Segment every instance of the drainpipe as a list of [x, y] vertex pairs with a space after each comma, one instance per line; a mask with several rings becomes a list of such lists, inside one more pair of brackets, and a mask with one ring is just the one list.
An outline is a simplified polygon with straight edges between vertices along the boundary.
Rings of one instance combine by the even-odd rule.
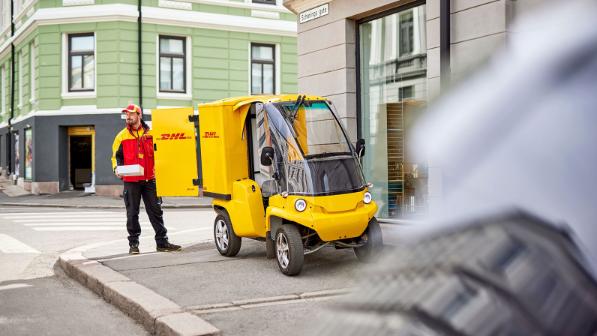
[[450, 0], [440, 0], [440, 65], [441, 87], [441, 91], [445, 92], [448, 88], [450, 81], [450, 73], [451, 75], [450, 66], [450, 32], [451, 28], [450, 19]]
[[12, 166], [13, 145], [12, 144], [12, 119], [14, 118], [15, 82], [15, 51], [14, 40], [13, 40], [15, 28], [14, 23], [14, 0], [11, 0], [11, 40], [11, 81], [10, 85], [11, 89], [10, 94], [10, 116], [8, 120], [8, 135], [7, 139], [8, 147], [8, 167], [9, 173], [14, 173]]
[[143, 95], [142, 93], [143, 89], [142, 76], [143, 78], [142, 55], [142, 0], [138, 0], [138, 21], [137, 19], [138, 27], [138, 77], [139, 93], [138, 104], [141, 109], [143, 109]]

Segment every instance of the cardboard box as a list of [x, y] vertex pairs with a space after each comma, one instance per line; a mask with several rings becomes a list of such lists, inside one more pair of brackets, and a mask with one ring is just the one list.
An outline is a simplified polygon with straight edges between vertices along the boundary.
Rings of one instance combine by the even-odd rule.
[[144, 169], [141, 165], [137, 164], [133, 164], [135, 165], [129, 165], [117, 166], [116, 169], [116, 173], [122, 176], [143, 176], [144, 174]]

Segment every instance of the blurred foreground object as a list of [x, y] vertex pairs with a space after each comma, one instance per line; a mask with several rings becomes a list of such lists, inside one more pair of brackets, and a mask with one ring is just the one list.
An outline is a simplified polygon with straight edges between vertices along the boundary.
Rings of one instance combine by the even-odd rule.
[[414, 152], [442, 171], [443, 202], [434, 205], [427, 221], [400, 231], [407, 246], [401, 246], [372, 270], [371, 275], [359, 290], [335, 306], [320, 334], [348, 335], [597, 335], [597, 329], [597, 179], [597, 26], [595, 19], [597, 1], [567, 1], [536, 13], [515, 25], [507, 47], [487, 68], [446, 97], [422, 119], [414, 135]]

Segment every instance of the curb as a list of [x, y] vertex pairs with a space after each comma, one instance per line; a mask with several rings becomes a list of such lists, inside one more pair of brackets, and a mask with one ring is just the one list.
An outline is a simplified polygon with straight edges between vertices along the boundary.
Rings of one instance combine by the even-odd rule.
[[80, 249], [74, 249], [59, 256], [58, 263], [68, 276], [74, 279], [144, 326], [147, 331], [153, 335], [164, 336], [182, 335], [187, 336], [221, 336], [221, 331], [201, 318], [186, 311], [174, 302], [135, 282], [123, 275], [96, 261], [90, 260], [83, 256]]
[[[49, 203], [51, 204], [35, 203], [22, 203], [0, 202], [0, 206], [12, 206], [35, 207], [46, 207], [69, 208], [79, 208], [86, 209], [90, 208], [99, 209], [125, 209], [124, 205], [83, 205], [61, 204]], [[210, 209], [213, 207], [210, 205], [205, 205], [201, 204], [195, 205], [164, 205], [163, 203], [162, 208], [169, 209]], [[145, 208], [142, 204], [140, 208]]]

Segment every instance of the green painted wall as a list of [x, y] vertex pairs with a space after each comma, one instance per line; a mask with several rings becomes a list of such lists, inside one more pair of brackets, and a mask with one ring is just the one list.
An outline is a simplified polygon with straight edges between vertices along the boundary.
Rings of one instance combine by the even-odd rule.
[[[143, 25], [143, 108], [154, 108], [158, 106], [174, 106], [195, 104], [231, 96], [247, 95], [249, 91], [249, 46], [251, 42], [276, 44], [280, 49], [280, 88], [282, 93], [296, 92], [297, 71], [296, 38], [266, 35], [148, 24]], [[120, 107], [138, 100], [137, 37], [137, 25], [133, 22], [103, 22], [105, 23], [69, 24], [38, 27], [39, 61], [39, 110], [56, 110], [69, 105], [95, 105], [99, 108], [111, 108]], [[96, 39], [97, 90], [95, 99], [62, 99], [62, 88], [61, 59], [63, 34], [95, 31]], [[156, 99], [156, 69], [157, 36], [166, 35], [186, 36], [190, 38], [192, 71], [192, 100]]]
[[[15, 67], [15, 118], [36, 110], [59, 110], [64, 106], [92, 105], [101, 108], [117, 108], [138, 100], [137, 27], [136, 22], [115, 21], [110, 22], [40, 25], [15, 45], [15, 56], [22, 54], [22, 66]], [[270, 43], [277, 45], [277, 65], [279, 74], [276, 79], [280, 93], [291, 93], [297, 91], [297, 75], [296, 38], [269, 35], [151, 24], [143, 24], [142, 46], [143, 50], [143, 106], [150, 109], [160, 106], [187, 106], [232, 96], [249, 95], [250, 43]], [[94, 32], [96, 37], [96, 93], [94, 98], [81, 98], [63, 97], [63, 43], [65, 34]], [[191, 69], [187, 69], [187, 76], [191, 76], [191, 99], [183, 100], [165, 99], [156, 97], [157, 65], [156, 49], [159, 35], [185, 36], [190, 44]], [[230, 15], [251, 16], [251, 9], [193, 3], [193, 10]], [[0, 58], [0, 68], [5, 67], [5, 114], [0, 114], [0, 123], [6, 122], [10, 113], [10, 50]], [[62, 7], [62, 0], [38, 0], [34, 5], [34, 9]], [[29, 56], [31, 45], [35, 50], [35, 87], [31, 88]], [[136, 0], [96, 0], [96, 5], [115, 3], [136, 5]], [[280, 13], [281, 20], [295, 21], [296, 17], [292, 14]], [[144, 0], [144, 6], [157, 6], [158, 0]], [[31, 90], [35, 91], [35, 99], [31, 101]], [[19, 106], [19, 95], [23, 97]]]
[[[37, 54], [34, 60], [35, 68], [35, 87], [31, 88], [30, 63], [30, 51], [32, 47], [35, 48], [37, 53], [37, 42], [38, 32], [34, 31], [15, 45], [15, 67], [14, 116], [15, 118], [36, 109], [37, 100], [31, 101], [31, 91], [34, 90], [36, 99], [39, 93], [38, 86], [38, 82], [39, 76], [38, 69]], [[11, 98], [11, 62], [10, 51], [8, 51], [4, 57], [0, 60], [0, 70], [3, 66], [5, 70], [5, 109], [6, 113], [0, 116], [0, 122], [6, 122], [10, 114]], [[18, 82], [22, 80], [22, 85]], [[22, 99], [18, 98], [22, 95]]]

